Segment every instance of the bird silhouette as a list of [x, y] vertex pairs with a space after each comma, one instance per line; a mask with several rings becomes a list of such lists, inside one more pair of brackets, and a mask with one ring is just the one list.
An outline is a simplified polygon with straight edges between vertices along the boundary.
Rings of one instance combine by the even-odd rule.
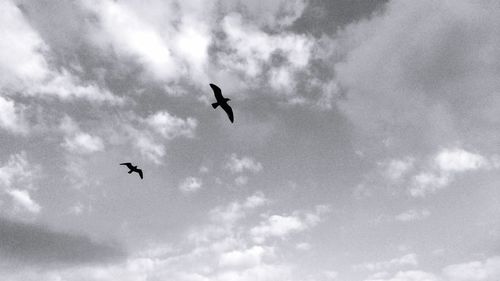
[[224, 110], [229, 118], [229, 120], [230, 120], [232, 124], [234, 120], [233, 113], [232, 109], [226, 101], [230, 101], [230, 99], [223, 96], [220, 88], [217, 86], [213, 84], [209, 84], [212, 89], [214, 93], [214, 95], [217, 101], [216, 103], [212, 103], [212, 106], [215, 110], [219, 105]]
[[128, 163], [122, 163], [119, 165], [124, 165], [128, 167], [126, 168], [130, 168], [129, 169], [128, 173], [131, 174], [133, 172], [134, 172], [138, 173], [141, 179], [143, 179], [143, 174], [142, 170], [137, 168], [137, 166], [133, 166], [131, 163], [127, 162]]

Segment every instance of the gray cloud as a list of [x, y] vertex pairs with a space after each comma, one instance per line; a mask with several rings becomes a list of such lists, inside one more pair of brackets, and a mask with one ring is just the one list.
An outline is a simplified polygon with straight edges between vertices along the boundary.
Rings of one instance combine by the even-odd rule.
[[346, 51], [345, 59], [335, 65], [336, 78], [341, 88], [347, 91], [347, 99], [339, 105], [353, 123], [369, 135], [384, 139], [392, 138], [392, 143], [421, 149], [432, 148], [437, 144], [450, 143], [460, 140], [476, 145], [483, 145], [491, 149], [492, 140], [498, 137], [491, 129], [498, 125], [498, 104], [498, 60], [493, 59], [499, 56], [497, 45], [500, 39], [498, 33], [500, 6], [496, 3], [488, 1], [474, 3], [465, 1], [457, 4], [429, 1], [410, 2], [406, 1], [393, 1], [388, 3], [384, 13], [350, 26], [338, 34], [337, 47]]
[[14, 221], [4, 218], [0, 218], [0, 254], [3, 258], [17, 264], [34, 265], [71, 265], [105, 263], [117, 260], [125, 257], [125, 251], [117, 246], [97, 242], [84, 235], [66, 233], [55, 231], [43, 226]]
[[387, 0], [372, 0], [368, 1], [354, 0], [310, 0], [301, 17], [296, 20], [293, 25], [293, 29], [299, 32], [305, 32], [317, 35], [324, 34], [331, 34], [339, 27], [369, 15], [379, 8], [384, 7], [383, 4], [389, 1]]

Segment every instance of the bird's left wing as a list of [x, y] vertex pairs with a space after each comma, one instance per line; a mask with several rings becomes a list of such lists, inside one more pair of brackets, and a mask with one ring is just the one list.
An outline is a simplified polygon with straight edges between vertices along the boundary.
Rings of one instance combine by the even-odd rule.
[[143, 179], [143, 173], [141, 169], [137, 169], [137, 173], [138, 173], [141, 179]]
[[121, 163], [120, 165], [126, 165], [130, 170], [132, 168], [132, 164], [129, 162], [125, 163]]
[[232, 124], [234, 120], [234, 118], [232, 108], [226, 103], [221, 105], [221, 106], [227, 114]]
[[214, 93], [214, 95], [217, 101], [219, 101], [223, 100], [224, 97], [223, 96], [220, 88], [214, 84], [209, 84], [212, 89]]

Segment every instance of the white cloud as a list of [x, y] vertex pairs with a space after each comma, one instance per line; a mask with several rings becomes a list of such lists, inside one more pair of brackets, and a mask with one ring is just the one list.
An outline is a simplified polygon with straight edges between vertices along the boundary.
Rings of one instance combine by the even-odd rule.
[[465, 263], [450, 265], [443, 269], [443, 274], [451, 281], [494, 281], [500, 279], [500, 257], [492, 257], [482, 261], [473, 261]]
[[272, 53], [276, 51], [282, 51], [292, 66], [298, 67], [302, 67], [306, 66], [309, 60], [310, 52], [312, 45], [308, 37], [299, 35], [283, 33], [275, 36], [269, 35], [252, 26], [245, 26], [240, 15], [236, 14], [230, 14], [223, 19], [223, 27], [228, 37], [228, 41], [240, 59], [245, 59], [250, 66], [259, 67], [262, 62], [269, 59]]
[[385, 271], [380, 271], [382, 272], [376, 272], [371, 275], [367, 280], [383, 280], [383, 278], [387, 278], [391, 275], [389, 273]]
[[390, 161], [384, 162], [379, 163], [380, 166], [382, 166], [384, 175], [389, 179], [393, 181], [395, 181], [399, 180], [407, 174], [413, 167], [413, 166], [415, 159], [410, 157], [403, 159], [391, 159]]
[[203, 174], [207, 174], [210, 170], [207, 166], [204, 165], [199, 168], [199, 172]]
[[77, 203], [70, 207], [69, 209], [69, 213], [76, 215], [78, 215], [77, 216], [82, 214], [84, 210], [84, 205], [82, 203], [78, 202]]
[[304, 67], [308, 64], [313, 43], [312, 39], [306, 36], [289, 33], [282, 33], [274, 35], [267, 34], [259, 29], [255, 26], [245, 25], [241, 15], [232, 13], [226, 16], [222, 22], [223, 29], [227, 37], [227, 44], [232, 47], [229, 52], [220, 57], [220, 63], [227, 68], [242, 72], [249, 78], [254, 78], [263, 73], [264, 66], [268, 64], [272, 54], [279, 52], [286, 60], [287, 67], [278, 69], [273, 71], [269, 81], [278, 89], [285, 87], [289, 89], [290, 85], [286, 85], [294, 71]]
[[227, 224], [231, 224], [237, 221], [246, 216], [246, 212], [264, 205], [269, 201], [262, 192], [257, 192], [247, 198], [242, 202], [237, 201], [229, 203], [225, 206], [219, 206], [211, 210], [209, 213], [211, 220]]
[[35, 190], [33, 183], [35, 179], [38, 175], [41, 167], [29, 163], [25, 151], [17, 154], [12, 154], [4, 165], [0, 167], [0, 188], [11, 198], [14, 205], [14, 211], [19, 210], [19, 207], [31, 213], [38, 214], [41, 209], [40, 205], [31, 198], [30, 190]]
[[233, 173], [241, 173], [247, 170], [256, 173], [262, 170], [262, 164], [256, 161], [252, 158], [245, 156], [239, 158], [235, 153], [231, 154], [230, 158], [224, 167]]
[[194, 132], [197, 126], [197, 120], [193, 118], [189, 117], [185, 120], [172, 115], [166, 111], [161, 111], [147, 117], [145, 122], [153, 128], [157, 132], [167, 139], [172, 139], [176, 137], [182, 136], [187, 137], [194, 137]]
[[473, 153], [459, 148], [455, 148], [453, 149], [444, 149], [438, 153], [435, 157], [434, 161], [437, 166], [441, 170], [445, 172], [463, 172], [472, 170], [476, 170], [484, 167], [488, 165], [488, 162], [482, 155]]
[[305, 251], [307, 251], [311, 249], [312, 247], [309, 243], [305, 242], [301, 242], [301, 243], [296, 244], [295, 248], [298, 250]]
[[53, 72], [49, 73], [51, 77], [49, 82], [41, 84], [36, 88], [26, 89], [26, 93], [32, 96], [41, 95], [53, 95], [63, 100], [68, 100], [77, 98], [90, 100], [96, 102], [102, 102], [106, 101], [115, 104], [119, 104], [124, 103], [122, 99], [113, 95], [113, 94], [106, 89], [103, 89], [93, 84], [81, 82], [79, 78], [69, 73], [66, 69], [59, 73]]
[[121, 117], [122, 120], [120, 129], [118, 131], [118, 137], [122, 142], [126, 142], [136, 149], [143, 157], [157, 165], [163, 164], [163, 158], [166, 154], [167, 141], [180, 137], [190, 138], [194, 137], [197, 124], [197, 120], [190, 117], [183, 119], [175, 116], [166, 111], [159, 111], [144, 118], [139, 116], [134, 113], [129, 113]]
[[[284, 67], [274, 68], [270, 73], [270, 79], [269, 77], [270, 84], [273, 88], [278, 90], [285, 91], [289, 89], [294, 89], [295, 87], [296, 81], [292, 78], [292, 74], [288, 68]], [[303, 99], [299, 97], [299, 98], [292, 99], [290, 102], [293, 104], [300, 103]]]
[[70, 138], [66, 137], [64, 143], [61, 145], [65, 148], [70, 151], [82, 154], [86, 154], [101, 151], [104, 149], [104, 144], [100, 137], [90, 135], [86, 133], [80, 132]]
[[18, 134], [25, 134], [28, 130], [28, 126], [27, 122], [24, 117], [25, 108], [17, 104], [13, 101], [7, 98], [0, 96], [0, 126], [10, 132]]
[[429, 193], [433, 193], [440, 189], [444, 188], [450, 184], [455, 178], [459, 174], [475, 170], [497, 168], [494, 156], [491, 160], [479, 154], [473, 153], [460, 148], [443, 148], [434, 155], [424, 171], [422, 171], [414, 176], [412, 185], [410, 188], [410, 194], [415, 197], [423, 197]]
[[131, 134], [132, 144], [135, 148], [139, 150], [140, 154], [147, 159], [158, 165], [163, 164], [162, 159], [166, 152], [165, 147], [162, 143], [158, 143], [155, 139], [151, 134], [147, 132], [143, 132], [130, 128], [129, 127]]
[[267, 239], [272, 237], [285, 238], [291, 234], [304, 231], [317, 225], [321, 220], [323, 215], [329, 211], [329, 207], [322, 205], [317, 206], [315, 211], [303, 212], [296, 212], [291, 215], [272, 215], [268, 217], [257, 226], [253, 227], [250, 231], [254, 241], [258, 243], [262, 243]]
[[273, 249], [260, 246], [254, 246], [248, 249], [240, 250], [236, 250], [224, 253], [220, 256], [219, 263], [220, 266], [225, 267], [248, 268], [257, 266], [262, 263], [262, 259], [263, 259], [265, 255], [273, 255]]
[[1, 83], [2, 87], [8, 86], [13, 87], [15, 82], [23, 82], [24, 79], [38, 81], [47, 76], [48, 68], [47, 63], [43, 56], [39, 51], [45, 50], [48, 48], [40, 37], [29, 25], [24, 18], [21, 12], [12, 1], [2, 1], [0, 4], [1, 17], [0, 18], [0, 34], [3, 39], [0, 46], [0, 70], [2, 74]]
[[229, 271], [223, 272], [217, 275], [215, 280], [226, 281], [250, 281], [254, 280], [269, 281], [279, 280], [283, 279], [287, 280], [287, 279], [291, 278], [291, 270], [287, 266], [283, 266], [271, 264], [264, 264], [246, 270], [240, 271]]
[[337, 271], [325, 271], [324, 273], [325, 277], [329, 280], [337, 280], [337, 278], [339, 274]]
[[176, 35], [174, 48], [175, 52], [187, 62], [190, 67], [190, 70], [198, 77], [205, 77], [204, 71], [207, 71], [206, 66], [208, 62], [208, 49], [211, 43], [212, 39], [206, 24], [197, 21], [186, 17], [182, 23], [179, 31]]
[[426, 196], [426, 194], [430, 193], [434, 193], [438, 190], [447, 186], [450, 182], [450, 176], [447, 174], [435, 174], [431, 172], [423, 172], [415, 176], [414, 181], [414, 185], [410, 189], [410, 194], [414, 197], [422, 197]]
[[442, 147], [436, 151], [423, 153], [418, 156], [388, 159], [376, 162], [377, 166], [364, 175], [363, 179], [354, 191], [354, 195], [359, 198], [362, 196], [371, 196], [376, 188], [381, 189], [387, 186], [391, 186], [386, 191], [394, 194], [395, 190], [392, 186], [396, 185], [413, 197], [424, 197], [446, 188], [466, 174], [469, 173], [491, 172], [499, 168], [498, 156], [496, 154], [484, 155], [456, 146]]
[[395, 268], [400, 268], [406, 266], [410, 266], [414, 267], [418, 266], [418, 262], [417, 255], [413, 253], [389, 260], [376, 262], [367, 262], [353, 266], [354, 269], [362, 269], [370, 271], [374, 271], [378, 272], [387, 270]]
[[81, 154], [89, 154], [100, 151], [104, 151], [104, 143], [101, 138], [82, 131], [78, 125], [73, 119], [66, 115], [61, 121], [59, 128], [65, 136], [64, 142], [60, 145], [70, 152]]
[[268, 200], [263, 193], [259, 191], [257, 191], [252, 195], [247, 198], [246, 199], [242, 205], [246, 208], [252, 209], [258, 207], [259, 207], [269, 202], [269, 198]]
[[[303, 280], [295, 278], [291, 267], [283, 264], [276, 264], [275, 248], [255, 246], [235, 250], [218, 252], [213, 250], [202, 255], [196, 250], [187, 254], [176, 254], [169, 247], [166, 251], [172, 253], [168, 256], [144, 253], [133, 255], [124, 262], [105, 266], [87, 266], [78, 268], [49, 270], [35, 273], [28, 270], [6, 275], [10, 280], [39, 280], [46, 281], [61, 280], [76, 281], [81, 280], [98, 281], [110, 281], [114, 280], [135, 281], [147, 278], [155, 280], [204, 281], [244, 281], [261, 280], [265, 281], [280, 280]], [[437, 274], [420, 270], [399, 270], [390, 277], [388, 272], [381, 271], [373, 274], [363, 281], [496, 281], [500, 276], [500, 263], [498, 257], [492, 257], [482, 261], [475, 261], [451, 265], [444, 267], [441, 273]], [[323, 271], [321, 280], [339, 280], [338, 271]], [[200, 266], [200, 264], [211, 264], [208, 266]]]
[[188, 177], [182, 181], [179, 185], [179, 189], [183, 192], [186, 193], [192, 193], [197, 191], [202, 187], [202, 183], [201, 179], [194, 177]]
[[120, 103], [121, 99], [117, 98], [108, 91], [90, 83], [84, 83], [64, 68], [57, 69], [49, 63], [50, 59], [45, 57], [50, 54], [50, 49], [39, 35], [30, 25], [24, 17], [20, 9], [12, 1], [1, 1], [0, 6], [0, 37], [4, 38], [0, 44], [0, 89], [13, 95], [18, 94], [40, 97], [54, 96], [64, 100], [81, 98], [97, 102], [108, 101], [115, 103]]
[[176, 62], [169, 47], [164, 40], [154, 25], [144, 20], [137, 14], [135, 9], [126, 3], [110, 1], [90, 1], [80, 1], [86, 9], [95, 13], [99, 19], [99, 26], [97, 27], [93, 36], [96, 43], [112, 47], [119, 55], [136, 59], [142, 64], [146, 66], [147, 70], [158, 79], [172, 79], [181, 74], [178, 69]]
[[66, 164], [64, 168], [65, 173], [64, 180], [69, 182], [70, 186], [76, 189], [81, 189], [85, 187], [97, 186], [100, 185], [100, 181], [95, 177], [96, 173], [91, 172], [93, 171], [92, 164], [88, 162], [85, 158], [80, 155], [68, 154], [66, 157]]
[[8, 188], [16, 183], [20, 183], [30, 189], [32, 184], [31, 182], [38, 173], [40, 168], [37, 166], [32, 166], [28, 161], [26, 152], [22, 151], [22, 152], [16, 154], [12, 154], [4, 165], [0, 167], [0, 183], [4, 186]]
[[368, 279], [364, 281], [440, 281], [441, 279], [437, 276], [431, 273], [426, 272], [418, 270], [411, 270], [407, 271], [400, 271], [395, 274], [392, 278], [384, 279]]
[[30, 212], [35, 213], [39, 213], [41, 209], [40, 205], [37, 202], [33, 201], [29, 193], [30, 192], [26, 190], [12, 189], [11, 190], [7, 190], [7, 194], [9, 194], [13, 199], [15, 203], [24, 208]]
[[449, 265], [443, 268], [441, 274], [434, 274], [418, 270], [404, 271], [399, 271], [391, 278], [385, 278], [386, 273], [378, 278], [374, 276], [373, 277], [364, 281], [496, 281], [500, 276], [500, 257], [495, 256], [484, 260], [485, 261], [474, 261], [458, 264]]
[[[88, 34], [93, 45], [118, 56], [121, 61], [134, 62], [142, 67], [144, 76], [162, 83], [168, 93], [189, 76], [188, 82], [200, 88], [206, 86], [206, 80], [216, 80], [225, 85], [227, 91], [251, 87], [250, 79], [263, 79], [265, 83], [293, 100], [296, 95], [293, 91], [297, 73], [305, 70], [313, 54], [315, 41], [314, 37], [289, 31], [285, 29], [303, 13], [307, 4], [304, 0], [284, 1], [226, 1], [212, 2], [192, 0], [186, 1], [154, 1], [146, 8], [136, 1], [117, 2], [111, 1], [80, 0], [79, 5], [86, 11], [94, 15], [97, 20], [89, 24]], [[272, 66], [271, 58], [276, 55], [284, 60], [278, 67]], [[175, 94], [185, 91], [182, 89]]]
[[251, 232], [253, 236], [255, 236], [257, 241], [262, 241], [266, 237], [272, 236], [283, 237], [293, 232], [299, 232], [304, 230], [308, 228], [307, 224], [298, 217], [294, 216], [289, 216], [271, 215], [267, 221], [256, 227], [252, 228]]
[[82, 0], [81, 5], [96, 16], [100, 20], [93, 25], [91, 40], [98, 47], [115, 52], [120, 58], [129, 59], [142, 66], [146, 74], [155, 80], [170, 83], [174, 83], [186, 76], [191, 75], [193, 83], [197, 84], [208, 79], [206, 74], [208, 59], [208, 49], [212, 41], [211, 25], [211, 15], [213, 3], [194, 1], [173, 2], [157, 1], [152, 1], [146, 10], [141, 3], [134, 1], [123, 2]]
[[235, 184], [240, 186], [245, 185], [248, 183], [248, 177], [246, 176], [238, 176], [235, 180]]
[[430, 216], [431, 212], [427, 209], [422, 209], [418, 210], [414, 209], [409, 210], [395, 216], [396, 221], [407, 222], [418, 220], [422, 220]]
[[235, 228], [239, 222], [254, 212], [258, 208], [263, 206], [269, 202], [269, 201], [262, 192], [255, 192], [254, 194], [243, 200], [235, 201], [222, 205], [214, 207], [209, 211], [208, 215], [210, 223], [200, 228], [198, 227], [188, 235], [188, 240], [198, 243], [206, 243], [215, 239], [218, 238], [226, 237], [226, 239], [217, 244], [212, 245], [213, 248], [224, 249], [234, 247], [238, 241], [234, 235], [242, 235], [235, 233]]

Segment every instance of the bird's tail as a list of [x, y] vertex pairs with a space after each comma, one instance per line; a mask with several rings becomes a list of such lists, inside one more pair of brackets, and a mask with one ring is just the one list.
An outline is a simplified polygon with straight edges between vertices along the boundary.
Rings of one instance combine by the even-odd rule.
[[127, 173], [130, 174], [134, 171], [132, 170], [131, 170]]
[[212, 103], [212, 106], [214, 109], [218, 107], [219, 104], [217, 103]]

